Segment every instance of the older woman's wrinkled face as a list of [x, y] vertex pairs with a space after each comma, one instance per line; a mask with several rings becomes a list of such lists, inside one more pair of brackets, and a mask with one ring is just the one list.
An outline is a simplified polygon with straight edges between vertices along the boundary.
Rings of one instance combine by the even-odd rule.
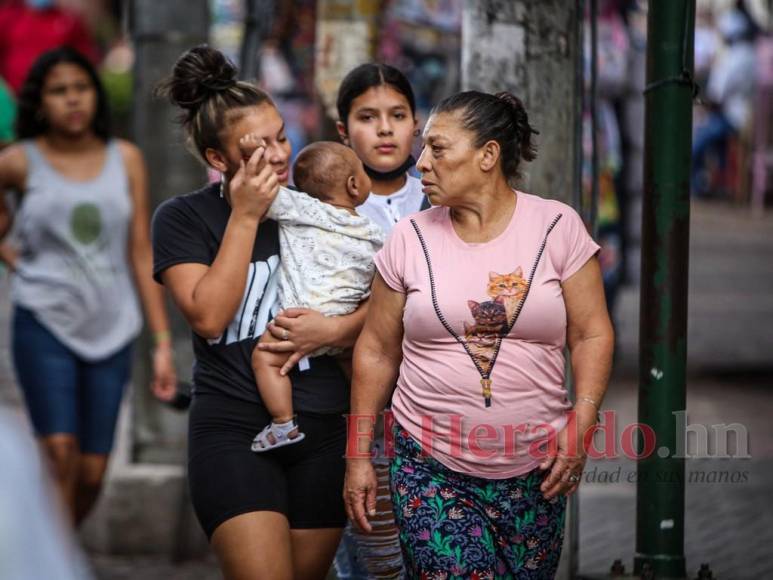
[[456, 206], [475, 196], [475, 184], [479, 181], [481, 174], [479, 165], [480, 151], [473, 146], [474, 134], [462, 127], [458, 113], [439, 113], [429, 118], [423, 133], [423, 148], [416, 167], [421, 173], [423, 190], [433, 205]]

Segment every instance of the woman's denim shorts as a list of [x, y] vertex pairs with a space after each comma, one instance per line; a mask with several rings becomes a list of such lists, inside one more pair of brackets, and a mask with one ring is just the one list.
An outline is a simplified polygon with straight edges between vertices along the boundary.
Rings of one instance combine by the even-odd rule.
[[43, 437], [55, 434], [67, 434], [76, 435], [81, 453], [106, 454], [111, 450], [122, 394], [130, 376], [131, 364], [131, 344], [105, 359], [96, 362], [86, 361], [75, 354], [51, 333], [30, 310], [18, 306], [14, 308], [12, 348], [17, 378], [24, 396], [30, 418], [38, 436]]

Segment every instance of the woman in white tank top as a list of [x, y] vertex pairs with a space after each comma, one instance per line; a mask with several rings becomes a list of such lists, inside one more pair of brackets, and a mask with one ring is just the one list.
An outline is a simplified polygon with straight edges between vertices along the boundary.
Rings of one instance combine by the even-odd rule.
[[[13, 245], [5, 245], [1, 257], [11, 271], [14, 312], [12, 347], [16, 371], [32, 423], [51, 461], [56, 484], [76, 526], [90, 512], [102, 486], [122, 395], [131, 367], [131, 346], [143, 324], [137, 294], [143, 306], [155, 341], [152, 390], [160, 400], [172, 399], [177, 382], [162, 288], [151, 279], [152, 255], [150, 246], [146, 173], [142, 154], [132, 143], [110, 138], [106, 97], [91, 62], [71, 48], [60, 48], [42, 55], [32, 67], [20, 94], [16, 130], [19, 142], [0, 152], [0, 191], [13, 190], [19, 194]], [[0, 239], [8, 233], [12, 219], [0, 195]]]

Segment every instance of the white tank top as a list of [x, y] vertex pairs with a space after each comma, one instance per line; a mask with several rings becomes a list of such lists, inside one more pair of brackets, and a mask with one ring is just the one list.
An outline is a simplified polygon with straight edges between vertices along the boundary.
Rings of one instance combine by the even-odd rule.
[[103, 359], [117, 352], [136, 336], [141, 328], [142, 319], [129, 262], [129, 231], [133, 211], [127, 175], [119, 148], [115, 141], [108, 142], [105, 162], [100, 175], [89, 181], [71, 181], [50, 165], [34, 142], [24, 141], [28, 165], [27, 185], [16, 214], [15, 230], [20, 251], [12, 284], [13, 303], [32, 311], [43, 325], [77, 355], [90, 361]]

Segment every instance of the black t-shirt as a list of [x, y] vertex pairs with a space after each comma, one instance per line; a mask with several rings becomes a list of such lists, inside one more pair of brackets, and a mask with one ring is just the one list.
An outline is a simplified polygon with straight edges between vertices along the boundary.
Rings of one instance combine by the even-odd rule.
[[[193, 379], [195, 393], [216, 393], [260, 403], [251, 364], [251, 352], [277, 309], [277, 275], [279, 264], [279, 244], [277, 223], [269, 220], [260, 224], [255, 242], [244, 295], [235, 316], [223, 335], [211, 341], [192, 332], [195, 360]], [[160, 274], [169, 267], [184, 263], [212, 264], [219, 250], [231, 210], [227, 202], [219, 196], [219, 184], [212, 184], [195, 192], [166, 200], [155, 212], [152, 225], [154, 264], [154, 278], [161, 283]], [[339, 413], [348, 410], [349, 389], [344, 375], [333, 357], [322, 356], [309, 359], [311, 368], [302, 372], [295, 367], [290, 375], [293, 386], [293, 401], [295, 410], [322, 413]]]

